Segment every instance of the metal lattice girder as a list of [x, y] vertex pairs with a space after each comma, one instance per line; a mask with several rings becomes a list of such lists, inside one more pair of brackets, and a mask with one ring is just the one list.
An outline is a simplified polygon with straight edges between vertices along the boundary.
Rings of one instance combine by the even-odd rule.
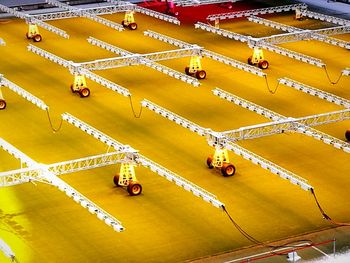
[[315, 19], [332, 23], [344, 26], [350, 26], [350, 21], [345, 19], [343, 19], [336, 17], [331, 16], [318, 13], [306, 10], [301, 10], [302, 17], [303, 16], [304, 16]]
[[162, 116], [194, 132], [200, 135], [200, 136], [204, 136], [208, 133], [209, 129], [204, 128], [180, 116], [174, 113], [173, 113], [166, 109], [148, 100], [145, 99], [141, 101], [142, 108], [143, 107], [145, 107], [152, 111], [153, 111]]
[[186, 7], [191, 6], [196, 6], [213, 4], [228, 3], [232, 3], [240, 1], [241, 0], [175, 0], [174, 3], [175, 5], [180, 6]]
[[154, 61], [166, 60], [168, 59], [181, 58], [187, 56], [199, 55], [202, 49], [201, 47], [195, 45], [181, 49], [168, 51], [158, 52], [146, 54], [135, 54], [92, 37], [88, 37], [88, 42], [92, 44], [105, 49], [112, 52], [124, 56], [120, 57], [98, 60], [90, 62], [82, 63], [80, 65], [88, 69], [94, 70], [99, 69], [113, 68], [123, 66], [136, 65], [141, 64], [149, 67], [175, 78], [197, 87], [201, 84], [197, 79], [187, 75], [155, 62]]
[[33, 181], [42, 181], [39, 179], [40, 172], [38, 169], [34, 168], [30, 168], [26, 167], [21, 169], [3, 172], [0, 172], [0, 187], [5, 187], [12, 186]]
[[64, 31], [58, 28], [48, 24], [25, 13], [19, 12], [4, 5], [1, 5], [0, 3], [0, 10], [7, 13], [14, 15], [16, 17], [26, 20], [26, 22], [31, 24], [35, 24], [43, 28], [56, 34], [65, 38], [69, 38], [69, 35]]
[[325, 65], [321, 60], [293, 51], [272, 44], [258, 38], [254, 38], [250, 36], [241, 35], [236, 33], [231, 32], [223, 29], [216, 28], [210, 25], [205, 24], [200, 22], [195, 23], [195, 27], [210, 32], [232, 39], [237, 40], [243, 42], [247, 42], [248, 46], [252, 48], [257, 47], [265, 49], [276, 53], [282, 55], [313, 65], [320, 67], [324, 67]]
[[269, 170], [273, 173], [278, 175], [285, 179], [287, 179], [294, 184], [299, 185], [302, 189], [307, 190], [313, 189], [312, 187], [306, 183], [306, 180], [263, 158], [229, 141], [223, 133], [219, 132], [214, 132], [210, 129], [206, 129], [176, 114], [147, 100], [142, 100], [142, 106], [147, 108], [164, 117], [202, 136], [206, 136], [207, 141], [210, 146], [228, 149], [250, 161], [261, 166], [263, 168]]
[[1, 38], [0, 39], [0, 46], [5, 46], [6, 45], [5, 41]]
[[43, 110], [48, 110], [49, 107], [41, 100], [25, 90], [20, 87], [12, 82], [5, 78], [0, 74], [0, 86], [2, 86], [2, 85], [7, 87], [11, 90], [15, 92], [24, 98], [38, 107]]
[[70, 11], [75, 12], [80, 16], [85, 17], [89, 19], [107, 26], [117, 30], [120, 31], [124, 30], [123, 26], [114, 22], [101, 17], [96, 16], [96, 15], [89, 12], [87, 12], [83, 9], [76, 8], [61, 2], [54, 0], [44, 0], [48, 3], [54, 6], [60, 7], [61, 8], [66, 9]]
[[62, 119], [72, 124], [83, 131], [93, 136], [97, 139], [106, 144], [113, 147], [116, 151], [126, 150], [130, 152], [130, 154], [128, 157], [137, 163], [166, 178], [170, 181], [181, 187], [186, 190], [201, 198], [205, 201], [210, 203], [214, 206], [219, 208], [223, 208], [224, 206], [216, 197], [207, 191], [192, 183], [180, 176], [172, 172], [142, 155], [137, 153], [129, 145], [124, 145], [112, 138], [68, 113], [62, 114]]
[[349, 76], [350, 76], [350, 68], [345, 68], [347, 69], [342, 70], [342, 75]]
[[241, 156], [245, 159], [251, 161], [251, 162], [260, 166], [265, 169], [270, 171], [270, 172], [279, 176], [284, 179], [288, 180], [293, 184], [299, 186], [304, 190], [308, 191], [312, 191], [313, 187], [307, 183], [307, 180], [283, 168], [272, 162], [267, 160], [260, 156], [234, 143], [230, 142], [228, 142], [226, 148], [227, 146], [227, 149], [232, 151], [236, 154]]
[[21, 161], [21, 164], [25, 164], [27, 166], [32, 166], [36, 164], [36, 162], [23, 153], [13, 146], [0, 137], [0, 147], [13, 156], [17, 159]]
[[[279, 114], [260, 106], [227, 92], [217, 88], [213, 90], [214, 95], [218, 96], [244, 108], [274, 120], [281, 120], [288, 118]], [[314, 138], [332, 146], [345, 152], [350, 153], [350, 145], [346, 142], [345, 142], [327, 134], [301, 124], [300, 123], [296, 131], [298, 132]]]
[[86, 209], [92, 214], [109, 226], [113, 228], [115, 231], [120, 232], [126, 229], [121, 225], [123, 224], [112, 215], [108, 213], [93, 202], [84, 196], [68, 184], [56, 176], [49, 172], [45, 172], [42, 176], [51, 184], [53, 185], [63, 192], [69, 197]]
[[[262, 70], [250, 65], [241, 62], [236, 60], [208, 50], [204, 49], [203, 49], [200, 55], [210, 58], [214, 60], [234, 67], [253, 74], [260, 76], [266, 76], [266, 74], [262, 72]], [[156, 39], [182, 48], [190, 47], [194, 45], [192, 45], [183, 41], [172, 38], [153, 31], [147, 30], [149, 31], [144, 31], [144, 35], [151, 37]]]
[[[346, 26], [339, 26], [337, 27], [327, 28], [316, 30], [308, 30], [310, 33], [310, 38], [344, 48], [350, 49], [350, 42], [326, 36], [329, 35], [342, 34], [350, 32], [350, 27]], [[296, 27], [290, 26], [273, 21], [258, 17], [254, 16], [247, 17], [249, 21], [267, 26], [284, 31], [292, 33], [300, 32], [301, 34], [306, 33], [305, 30]], [[292, 36], [289, 36], [289, 40], [292, 41]], [[307, 36], [307, 33], [301, 36]], [[295, 40], [299, 40], [297, 36]], [[279, 40], [281, 41], [281, 37]]]
[[299, 10], [306, 10], [308, 5], [304, 4], [292, 4], [294, 5], [289, 5], [279, 6], [266, 8], [247, 10], [241, 11], [228, 13], [216, 14], [208, 15], [207, 20], [211, 21], [229, 19], [251, 16], [251, 15], [270, 14], [274, 13], [285, 12], [298, 9]]
[[278, 82], [287, 86], [303, 92], [320, 98], [344, 107], [346, 108], [350, 108], [350, 100], [348, 100], [330, 93], [323, 91], [305, 84], [296, 81], [288, 78], [282, 78], [278, 80]]
[[28, 46], [28, 50], [49, 60], [69, 69], [72, 74], [78, 73], [81, 74], [107, 88], [117, 92], [118, 93], [124, 96], [131, 96], [131, 94], [128, 89], [125, 88], [106, 79], [102, 77], [97, 75], [90, 71], [81, 67], [80, 67], [79, 63], [75, 63], [71, 61], [68, 61], [49, 52], [30, 44]]
[[337, 122], [350, 119], [350, 109], [320, 114], [305, 117], [297, 118], [288, 118], [268, 123], [259, 124], [250, 126], [242, 127], [238, 129], [221, 132], [228, 140], [235, 142], [236, 141], [250, 139], [258, 138], [275, 134], [282, 133], [288, 131], [298, 131], [298, 129], [304, 130], [304, 126], [308, 126], [308, 127]]

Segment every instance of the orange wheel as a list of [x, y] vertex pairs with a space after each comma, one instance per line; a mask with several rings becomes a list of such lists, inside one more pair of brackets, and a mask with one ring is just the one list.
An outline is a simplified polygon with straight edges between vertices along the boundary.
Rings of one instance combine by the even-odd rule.
[[130, 22], [129, 27], [131, 30], [136, 30], [137, 28], [137, 24], [135, 23], [131, 23]]
[[127, 188], [128, 193], [132, 196], [138, 195], [141, 194], [142, 190], [142, 186], [137, 182], [130, 182]]
[[80, 90], [79, 89], [79, 93], [82, 98], [88, 97], [90, 94], [90, 90], [88, 88], [84, 88]]
[[199, 70], [201, 71], [197, 71], [196, 74], [196, 78], [199, 79], [205, 79], [206, 77], [206, 72], [203, 70]]
[[269, 65], [268, 61], [264, 60], [263, 60], [261, 61], [260, 61], [258, 65], [259, 67], [259, 68], [263, 69], [267, 69], [269, 66]]
[[247, 61], [248, 61], [249, 66], [250, 65], [253, 65], [252, 58], [252, 56], [250, 56]]
[[345, 132], [345, 136], [348, 141], [350, 141], [350, 129], [349, 129]]
[[6, 101], [1, 99], [0, 100], [0, 110], [2, 110], [6, 108]]
[[190, 75], [190, 68], [189, 67], [185, 67], [185, 73], [188, 75]]
[[42, 36], [39, 34], [35, 35], [33, 38], [34, 42], [38, 42], [42, 41]]
[[209, 169], [210, 169], [214, 168], [213, 163], [213, 157], [211, 154], [207, 159], [207, 165]]
[[29, 39], [31, 39], [31, 36], [30, 38], [28, 31], [26, 34], [26, 38]]
[[124, 19], [121, 23], [123, 26], [123, 27], [127, 27], [126, 26]]
[[223, 176], [227, 177], [229, 176], [233, 176], [235, 174], [235, 170], [236, 170], [234, 166], [235, 165], [233, 165], [229, 163], [224, 163], [222, 167], [221, 166], [221, 171], [223, 175]]

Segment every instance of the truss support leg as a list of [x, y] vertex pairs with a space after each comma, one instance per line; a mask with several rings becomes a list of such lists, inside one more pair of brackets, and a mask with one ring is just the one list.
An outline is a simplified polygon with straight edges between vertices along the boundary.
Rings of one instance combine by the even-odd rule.
[[39, 32], [38, 26], [35, 24], [29, 24], [28, 32], [26, 34], [27, 39], [33, 39], [34, 42], [38, 42], [42, 41], [42, 37], [40, 33]]
[[268, 61], [264, 59], [263, 49], [256, 47], [254, 47], [253, 51], [253, 55], [248, 58], [248, 64], [251, 65], [256, 65], [260, 68], [262, 69], [266, 69], [270, 66], [269, 65]]
[[88, 97], [90, 94], [90, 90], [87, 88], [86, 79], [84, 75], [76, 73], [75, 75], [74, 73], [74, 80], [73, 84], [71, 84], [70, 88], [73, 93], [79, 93], [79, 95], [83, 98]]
[[214, 23], [214, 27], [218, 29], [220, 28], [220, 21], [217, 17], [217, 19], [215, 19]]
[[132, 196], [138, 195], [142, 193], [142, 188], [141, 184], [137, 181], [133, 164], [122, 163], [121, 165], [119, 174], [116, 174], [113, 179], [115, 185], [118, 186], [123, 186], [127, 188], [128, 193]]
[[215, 148], [215, 150], [214, 155], [210, 155], [207, 159], [207, 164], [209, 168], [209, 169], [216, 168], [220, 169], [224, 177], [233, 176], [235, 173], [236, 169], [234, 165], [229, 162], [228, 150], [224, 148]]
[[303, 20], [304, 18], [300, 9], [297, 8], [295, 11], [295, 19], [298, 20]]
[[187, 75], [194, 76], [198, 79], [205, 79], [206, 77], [206, 72], [202, 69], [201, 62], [201, 57], [199, 56], [192, 56], [190, 60], [190, 65], [185, 68], [185, 72]]
[[137, 28], [137, 23], [135, 22], [134, 15], [134, 11], [126, 11], [124, 18], [123, 22], [122, 20], [122, 24], [124, 27], [128, 27], [131, 30], [136, 30]]
[[0, 110], [2, 110], [6, 108], [6, 102], [3, 96], [1, 88], [1, 84], [0, 86]]

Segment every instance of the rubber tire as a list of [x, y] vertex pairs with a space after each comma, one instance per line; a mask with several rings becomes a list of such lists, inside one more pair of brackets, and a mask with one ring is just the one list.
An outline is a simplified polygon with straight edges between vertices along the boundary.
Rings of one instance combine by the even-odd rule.
[[137, 182], [130, 182], [128, 186], [127, 185], [127, 190], [129, 194], [129, 195], [133, 196], [140, 195], [142, 191], [142, 185]]
[[82, 98], [85, 98], [90, 96], [90, 90], [87, 88], [82, 88], [80, 91], [79, 89], [79, 93]]
[[249, 57], [248, 57], [247, 61], [249, 65], [253, 65], [252, 58], [252, 56], [251, 56]]
[[123, 19], [121, 23], [123, 27], [127, 27], [124, 20]]
[[269, 66], [269, 64], [267, 60], [263, 60], [259, 62], [258, 67], [262, 69], [267, 69]]
[[29, 33], [27, 31], [26, 36], [26, 38], [29, 39], [31, 39], [31, 37], [29, 37]]
[[128, 26], [130, 30], [136, 30], [137, 28], [137, 24], [135, 23], [130, 23]]
[[350, 142], [350, 129], [349, 129], [345, 132], [345, 136], [348, 142], [349, 140]]
[[213, 163], [213, 157], [211, 154], [207, 159], [206, 163], [207, 161], [207, 165], [209, 169], [213, 169], [214, 167], [212, 163]]
[[5, 100], [0, 99], [0, 110], [4, 110], [6, 108], [6, 104], [7, 105]]
[[205, 79], [206, 77], [206, 72], [203, 70], [199, 70], [201, 71], [197, 71], [196, 74], [196, 78], [199, 79]]
[[119, 174], [116, 174], [113, 178], [113, 180], [114, 184], [118, 187], [120, 187], [119, 183], [118, 185], [119, 179]]
[[33, 36], [33, 41], [36, 42], [41, 42], [42, 40], [42, 36], [40, 34], [36, 34], [38, 35]]
[[188, 75], [190, 75], [190, 68], [189, 67], [185, 67], [185, 73]]
[[72, 92], [72, 93], [76, 93], [78, 91], [74, 89], [74, 85], [72, 84], [71, 83], [70, 88]]
[[224, 177], [233, 176], [235, 173], [235, 166], [229, 163], [224, 163], [222, 167], [221, 166], [221, 171]]

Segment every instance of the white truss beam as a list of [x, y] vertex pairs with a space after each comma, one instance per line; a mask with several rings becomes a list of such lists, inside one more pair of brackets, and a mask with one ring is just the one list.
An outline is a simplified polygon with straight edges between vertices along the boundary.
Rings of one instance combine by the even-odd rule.
[[[239, 69], [256, 75], [261, 76], [261, 77], [266, 76], [266, 74], [262, 72], [262, 70], [250, 65], [241, 62], [236, 60], [208, 50], [204, 49], [203, 49], [200, 55], [210, 58], [214, 60], [225, 64]], [[183, 48], [194, 46], [194, 45], [185, 42], [156, 32], [148, 30], [149, 31], [144, 31], [144, 35], [148, 36], [161, 41]]]
[[[234, 103], [235, 104], [264, 116], [270, 118], [274, 120], [288, 120], [288, 118], [265, 108], [243, 99], [237, 96], [218, 88], [213, 90], [213, 94], [221, 98]], [[350, 148], [349, 144], [345, 142], [327, 134], [302, 124], [303, 123], [298, 123], [296, 131], [299, 133], [312, 137], [336, 148], [344, 151], [345, 152], [350, 153]], [[344, 114], [349, 114], [345, 110]], [[344, 119], [349, 117], [345, 116]]]
[[276, 53], [282, 55], [313, 65], [320, 67], [324, 67], [326, 65], [319, 59], [315, 58], [293, 51], [274, 45], [263, 40], [258, 38], [254, 38], [250, 36], [247, 36], [231, 32], [227, 30], [216, 28], [210, 25], [201, 22], [197, 22], [194, 27], [223, 36], [232, 39], [237, 40], [243, 42], [247, 42], [248, 46], [252, 48], [257, 47], [265, 49]]
[[305, 10], [301, 10], [301, 12], [302, 16], [328, 22], [331, 23], [343, 26], [350, 26], [350, 21], [348, 20], [339, 18], [314, 12], [303, 9]]
[[[104, 221], [107, 225], [111, 226], [114, 230], [119, 232], [125, 230], [121, 223], [113, 216], [109, 214], [91, 201], [65, 182], [57, 177], [49, 168], [47, 165], [39, 164], [7, 142], [0, 138], [0, 144], [2, 148], [17, 158], [21, 160], [22, 163], [26, 163], [28, 167], [24, 169], [4, 172], [0, 173], [0, 186], [7, 186], [33, 181], [37, 181], [51, 184], [64, 192], [75, 201], [85, 208], [91, 213], [97, 216], [100, 220]], [[62, 167], [62, 164], [57, 164], [50, 167], [53, 168]], [[82, 163], [88, 161], [86, 160], [77, 160], [76, 163], [80, 162]], [[86, 168], [86, 166], [81, 165], [82, 168]]]
[[312, 186], [308, 185], [306, 182], [306, 180], [279, 166], [233, 143], [229, 141], [227, 137], [222, 133], [214, 132], [210, 129], [206, 129], [164, 108], [154, 103], [147, 100], [142, 100], [142, 106], [147, 108], [164, 117], [174, 122], [179, 125], [192, 131], [202, 136], [206, 136], [207, 141], [210, 146], [224, 148], [230, 150], [255, 164], [257, 164], [263, 168], [268, 170], [275, 174], [276, 174], [283, 178], [288, 180], [292, 183], [299, 186], [304, 190], [313, 190]]
[[122, 55], [122, 57], [111, 58], [82, 63], [80, 65], [85, 68], [93, 70], [120, 67], [122, 66], [137, 65], [141, 64], [147, 66], [165, 74], [197, 87], [200, 86], [200, 82], [195, 78], [192, 77], [155, 62], [156, 61], [179, 58], [201, 54], [202, 48], [198, 46], [192, 46], [176, 50], [165, 51], [146, 54], [134, 54], [130, 52], [105, 42], [92, 37], [88, 37], [88, 42], [92, 44], [117, 54]]
[[7, 79], [3, 77], [4, 76], [0, 74], [0, 86], [5, 86], [19, 95], [25, 99], [32, 103], [38, 107], [43, 110], [48, 110], [49, 107], [41, 100], [25, 90]]
[[14, 15], [16, 17], [23, 19], [28, 23], [33, 24], [35, 24], [43, 28], [60, 36], [65, 38], [69, 38], [69, 35], [64, 31], [58, 28], [48, 24], [42, 21], [27, 14], [20, 12], [19, 12], [4, 5], [0, 4], [0, 10], [7, 13]]
[[349, 109], [350, 107], [350, 100], [348, 100], [330, 93], [326, 92], [310, 86], [285, 77], [278, 80], [278, 82], [287, 86], [311, 95], [314, 96], [318, 97], [327, 101], [331, 102]]
[[85, 132], [93, 136], [97, 139], [106, 144], [114, 148], [115, 150], [127, 148], [131, 154], [131, 158], [138, 164], [150, 169], [152, 171], [172, 182], [202, 199], [207, 202], [218, 208], [223, 208], [224, 204], [219, 201], [216, 196], [203, 189], [180, 176], [172, 172], [142, 155], [137, 153], [133, 153], [131, 146], [124, 145], [112, 138], [91, 126], [87, 124], [68, 113], [62, 114], [62, 119], [75, 126]]
[[177, 6], [189, 7], [190, 6], [196, 6], [212, 4], [228, 3], [232, 3], [240, 1], [241, 0], [175, 0], [174, 3]]
[[284, 12], [286, 12], [298, 9], [299, 10], [306, 10], [308, 5], [304, 4], [295, 4], [291, 5], [288, 5], [280, 6], [265, 8], [256, 9], [240, 11], [228, 13], [216, 14], [208, 15], [207, 20], [211, 21], [220, 20], [231, 19], [236, 18], [245, 17], [253, 15], [268, 14]]
[[51, 5], [59, 7], [67, 10], [72, 12], [76, 12], [78, 16], [81, 16], [89, 19], [94, 21], [112, 28], [118, 30], [118, 31], [122, 31], [124, 30], [123, 26], [119, 24], [114, 22], [98, 16], [89, 12], [88, 12], [83, 9], [76, 8], [61, 2], [54, 0], [44, 0]]
[[12, 260], [10, 261], [15, 261], [16, 257], [15, 259], [15, 255], [14, 253], [10, 247], [6, 242], [1, 239], [0, 240], [0, 249], [4, 254], [4, 255], [10, 259]]
[[[254, 16], [251, 16], [247, 18], [249, 21], [267, 26], [284, 31], [291, 33], [299, 33], [302, 35], [296, 37], [294, 41], [301, 40], [304, 36], [306, 40], [309, 33], [310, 35], [310, 39], [312, 39], [320, 41], [337, 46], [348, 49], [350, 49], [350, 42], [330, 37], [326, 35], [344, 34], [350, 32], [350, 26], [341, 26], [316, 30], [305, 30], [295, 27], [286, 25], [273, 21], [258, 17]], [[289, 41], [293, 41], [292, 36], [293, 35], [289, 35]], [[268, 41], [270, 39], [263, 38]], [[281, 41], [282, 38], [278, 39]], [[273, 40], [276, 41], [276, 39]], [[281, 43], [283, 42], [278, 42]]]
[[345, 68], [347, 69], [342, 70], [342, 75], [346, 76], [350, 76], [350, 68]]
[[5, 46], [6, 44], [6, 43], [1, 37], [0, 39], [0, 46]]
[[124, 96], [131, 96], [131, 94], [128, 89], [125, 88], [106, 79], [86, 69], [82, 68], [79, 64], [80, 63], [75, 63], [71, 61], [68, 61], [49, 52], [30, 44], [28, 46], [28, 50], [51, 61], [56, 63], [64, 67], [69, 69], [72, 74], [77, 73], [85, 75], [88, 78], [98, 83], [103, 86], [116, 92]]

